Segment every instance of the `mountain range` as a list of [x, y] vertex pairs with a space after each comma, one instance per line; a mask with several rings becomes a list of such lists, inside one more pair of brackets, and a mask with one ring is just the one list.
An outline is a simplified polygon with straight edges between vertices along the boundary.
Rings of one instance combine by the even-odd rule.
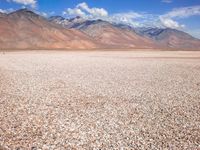
[[144, 49], [158, 49], [181, 50], [200, 50], [200, 40], [191, 36], [185, 32], [174, 29], [166, 28], [144, 28], [136, 28], [123, 24], [116, 24], [105, 21], [100, 19], [96, 20], [89, 20], [79, 17], [68, 19], [64, 18], [61, 16], [55, 16], [47, 18], [41, 16], [27, 9], [21, 9], [8, 14], [0, 13], [0, 48], [3, 49], [124, 49], [135, 49], [139, 48]]
[[75, 48], [79, 49], [92, 48], [96, 48], [99, 46], [98, 43], [91, 38], [80, 31], [73, 29], [67, 29], [57, 24], [53, 23], [49, 21], [45, 18], [33, 12], [26, 9], [22, 9], [8, 14], [1, 15], [0, 20], [0, 48], [3, 49], [58, 49], [62, 48], [69, 49]]

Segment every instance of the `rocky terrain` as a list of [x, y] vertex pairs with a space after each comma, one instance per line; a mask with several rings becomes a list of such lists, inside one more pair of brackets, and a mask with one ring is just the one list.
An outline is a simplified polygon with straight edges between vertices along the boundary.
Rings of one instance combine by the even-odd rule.
[[104, 51], [88, 52], [28, 51], [22, 51], [20, 52], [0, 52], [0, 148], [10, 150], [46, 150], [53, 149], [57, 150], [76, 149], [169, 149], [196, 150], [200, 148], [200, 122], [199, 118], [200, 110], [200, 52], [138, 52], [124, 51], [106, 52]]

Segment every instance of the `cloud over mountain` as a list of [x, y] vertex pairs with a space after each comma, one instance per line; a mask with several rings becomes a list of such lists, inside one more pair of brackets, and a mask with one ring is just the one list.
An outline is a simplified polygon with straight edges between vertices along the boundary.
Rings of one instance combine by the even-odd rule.
[[37, 0], [6, 0], [9, 2], [14, 2], [20, 4], [22, 4], [28, 6], [28, 5], [34, 8], [35, 7], [36, 7]]
[[147, 19], [147, 14], [143, 13], [139, 13], [132, 11], [119, 13], [109, 14], [108, 11], [103, 8], [99, 8], [93, 7], [94, 8], [89, 7], [87, 3], [83, 2], [84, 3], [80, 3], [74, 8], [67, 8], [67, 10], [63, 12], [63, 15], [66, 15], [72, 17], [76, 16], [80, 16], [87, 19], [101, 19], [112, 22], [119, 23], [125, 23], [134, 26], [138, 26], [142, 25], [139, 23], [142, 22], [137, 20], [139, 19], [141, 20], [145, 18]]
[[[155, 27], [166, 28], [164, 27], [176, 29], [187, 30], [187, 28], [185, 24], [184, 23], [180, 23], [179, 21], [190, 17], [196, 15], [200, 15], [200, 6], [198, 6], [182, 7], [173, 9], [170, 11], [163, 14], [153, 14], [146, 12], [137, 12], [135, 11], [121, 12], [110, 14], [107, 10], [103, 8], [91, 7], [85, 2], [77, 4], [74, 8], [68, 8], [62, 13], [65, 15], [69, 17], [81, 16], [82, 18], [89, 19], [101, 19], [114, 23], [121, 23], [129, 25], [135, 27]], [[169, 3], [173, 2], [172, 1], [172, 0], [162, 0], [162, 2]]]
[[7, 9], [0, 9], [0, 13], [8, 13], [13, 11], [15, 11], [11, 8]]
[[91, 8], [87, 5], [88, 4], [84, 2], [79, 4], [74, 8], [68, 8], [67, 11], [66, 11], [62, 14], [67, 14], [76, 16], [79, 15], [77, 16], [88, 17], [103, 17], [108, 16], [108, 12], [105, 9], [101, 8]]
[[173, 10], [165, 14], [160, 16], [160, 20], [163, 25], [170, 28], [182, 28], [186, 25], [178, 23], [179, 22], [174, 19], [181, 19], [186, 18], [197, 15], [200, 15], [200, 5], [198, 6], [185, 7], [179, 8], [173, 9]]

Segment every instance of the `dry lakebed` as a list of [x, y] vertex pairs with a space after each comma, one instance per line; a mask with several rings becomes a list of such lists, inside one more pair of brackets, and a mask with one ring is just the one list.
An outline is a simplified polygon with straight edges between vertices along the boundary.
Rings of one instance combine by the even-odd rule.
[[165, 150], [195, 150], [200, 149], [200, 52], [190, 51], [78, 51], [22, 51], [14, 52], [0, 52], [0, 149], [5, 150], [71, 150], [75, 149], [79, 150], [83, 149], [106, 150], [114, 149], [133, 150], [154, 149]]

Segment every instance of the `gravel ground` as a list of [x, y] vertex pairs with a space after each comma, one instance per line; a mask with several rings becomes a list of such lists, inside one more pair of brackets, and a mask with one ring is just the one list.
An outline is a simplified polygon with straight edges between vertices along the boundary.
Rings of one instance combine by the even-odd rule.
[[132, 52], [128, 51], [124, 52], [60, 52], [53, 51], [27, 52], [16, 52], [0, 53], [0, 141], [1, 149], [16, 150], [39, 150], [92, 149], [165, 149], [178, 150], [188, 149], [195, 150], [200, 148], [200, 52]]

